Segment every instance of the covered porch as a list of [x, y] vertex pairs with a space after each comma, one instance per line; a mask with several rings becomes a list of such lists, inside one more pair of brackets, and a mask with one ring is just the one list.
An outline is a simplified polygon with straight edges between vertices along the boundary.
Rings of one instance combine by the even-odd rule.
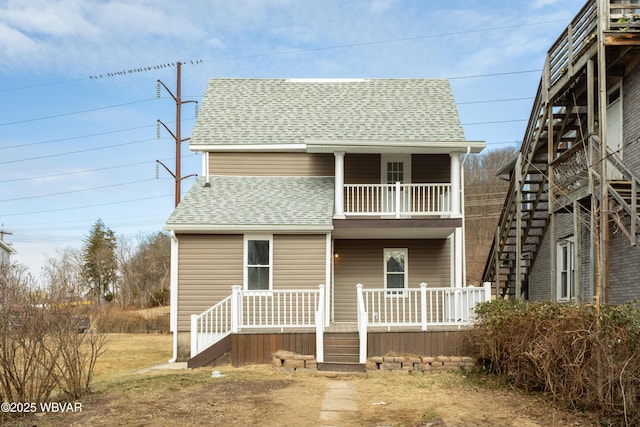
[[[191, 353], [189, 367], [203, 366], [223, 353], [231, 350], [233, 340], [242, 353], [254, 358], [259, 354], [268, 353], [270, 348], [276, 346], [278, 338], [287, 340], [285, 347], [299, 347], [308, 352], [313, 351], [319, 364], [325, 362], [325, 334], [350, 334], [357, 342], [357, 363], [364, 364], [369, 354], [385, 340], [388, 333], [410, 334], [412, 343], [418, 341], [420, 333], [454, 331], [472, 324], [474, 319], [473, 309], [477, 303], [491, 299], [489, 284], [483, 287], [449, 288], [430, 288], [423, 282], [418, 288], [392, 290], [384, 289], [367, 289], [362, 283], [355, 286], [357, 305], [357, 322], [330, 322], [328, 289], [323, 285], [314, 290], [293, 290], [247, 291], [238, 286], [233, 286], [231, 295], [202, 313], [191, 315]], [[232, 354], [232, 358], [240, 358], [239, 354]]]

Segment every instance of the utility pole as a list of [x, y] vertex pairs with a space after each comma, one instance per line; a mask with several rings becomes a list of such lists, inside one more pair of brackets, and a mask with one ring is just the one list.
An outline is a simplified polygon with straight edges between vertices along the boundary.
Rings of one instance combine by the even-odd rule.
[[177, 72], [176, 95], [160, 80], [157, 80], [157, 97], [160, 98], [161, 86], [169, 93], [176, 103], [176, 128], [175, 133], [166, 126], [161, 120], [157, 120], [158, 126], [157, 137], [160, 138], [160, 131], [159, 126], [162, 125], [171, 135], [175, 141], [176, 148], [175, 159], [175, 174], [162, 162], [156, 159], [156, 163], [162, 165], [174, 179], [175, 183], [175, 206], [177, 207], [181, 199], [181, 183], [183, 179], [198, 175], [192, 174], [185, 176], [181, 176], [181, 143], [191, 138], [181, 138], [181, 110], [182, 104], [189, 103], [197, 103], [197, 101], [191, 100], [182, 101], [181, 96], [181, 62], [176, 62]]
[[2, 224], [2, 228], [0, 228], [0, 241], [4, 241], [4, 236], [7, 235], [11, 235], [14, 233], [6, 231], [4, 228], [4, 224]]

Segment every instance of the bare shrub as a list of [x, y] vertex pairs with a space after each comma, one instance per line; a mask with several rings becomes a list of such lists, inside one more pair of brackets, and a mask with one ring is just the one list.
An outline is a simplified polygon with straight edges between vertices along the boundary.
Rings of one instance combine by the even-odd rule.
[[169, 333], [169, 317], [160, 314], [148, 315], [144, 315], [139, 312], [124, 310], [116, 306], [104, 305], [94, 314], [93, 321], [93, 326], [102, 333], [133, 333], [137, 334], [144, 333]]
[[62, 301], [48, 300], [45, 292], [37, 287], [33, 278], [21, 267], [15, 264], [0, 263], [0, 400], [7, 402], [28, 402], [37, 404], [54, 398], [69, 397], [77, 399], [87, 393], [92, 379], [95, 362], [103, 350], [105, 336], [99, 333], [88, 335], [79, 334], [78, 323], [82, 317], [90, 314], [79, 312], [77, 308]]
[[632, 302], [621, 306], [607, 305], [602, 307], [599, 315], [593, 307], [519, 301], [496, 300], [479, 306], [476, 310], [479, 321], [477, 327], [469, 331], [465, 338], [467, 348], [486, 370], [501, 375], [518, 388], [548, 393], [556, 400], [573, 407], [593, 411], [605, 418], [616, 422], [624, 420], [633, 424], [640, 422], [640, 356], [637, 352], [637, 347], [640, 342], [640, 312]]

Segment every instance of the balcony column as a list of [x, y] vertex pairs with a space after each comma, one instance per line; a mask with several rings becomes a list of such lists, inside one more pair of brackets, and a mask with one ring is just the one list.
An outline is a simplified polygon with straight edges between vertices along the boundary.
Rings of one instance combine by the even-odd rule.
[[335, 197], [334, 206], [334, 218], [341, 219], [345, 219], [344, 210], [344, 158], [345, 152], [334, 152], [335, 160], [335, 188], [334, 193]]
[[461, 193], [461, 170], [460, 153], [454, 152], [450, 154], [450, 164], [451, 198], [450, 208], [452, 217], [457, 217], [461, 216], [461, 199], [460, 201]]
[[[452, 152], [450, 155], [450, 170], [451, 192], [450, 202], [451, 217], [456, 218], [462, 217], [461, 206], [461, 198], [462, 194], [461, 187], [461, 164], [459, 152]], [[457, 288], [462, 287], [463, 283], [464, 260], [463, 247], [463, 230], [461, 226], [455, 228], [452, 241], [453, 245], [454, 268], [453, 269], [453, 285]]]

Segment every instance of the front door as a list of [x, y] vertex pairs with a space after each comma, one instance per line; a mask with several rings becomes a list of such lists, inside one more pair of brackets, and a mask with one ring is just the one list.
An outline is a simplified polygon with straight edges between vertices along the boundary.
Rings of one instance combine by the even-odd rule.
[[[381, 164], [382, 168], [381, 172], [382, 184], [389, 185], [383, 193], [383, 201], [384, 211], [391, 213], [395, 216], [399, 216], [403, 211], [407, 211], [410, 205], [409, 196], [409, 192], [403, 189], [400, 190], [399, 198], [395, 185], [396, 183], [407, 184], [411, 182], [411, 155], [383, 155]], [[399, 199], [400, 206], [396, 206]]]

